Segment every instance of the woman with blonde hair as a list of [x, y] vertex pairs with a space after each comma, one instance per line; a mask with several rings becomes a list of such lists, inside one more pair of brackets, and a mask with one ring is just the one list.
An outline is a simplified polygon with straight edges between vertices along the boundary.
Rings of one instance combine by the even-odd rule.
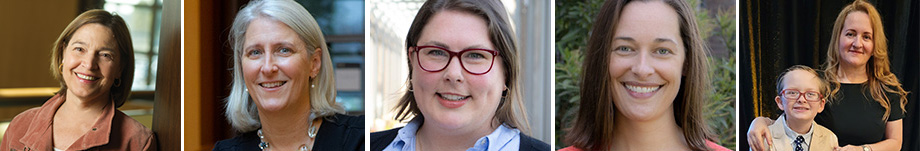
[[156, 150], [156, 142], [152, 131], [117, 109], [124, 104], [130, 95], [134, 72], [134, 53], [130, 34], [124, 20], [119, 16], [99, 9], [83, 12], [67, 26], [52, 47], [51, 72], [61, 85], [61, 89], [40, 107], [32, 108], [17, 115], [11, 122], [0, 144], [0, 150]]
[[[824, 77], [831, 83], [832, 89], [828, 96], [832, 103], [827, 105], [824, 112], [817, 115], [816, 122], [826, 127], [836, 134], [841, 145], [837, 150], [846, 151], [899, 150], [902, 144], [904, 108], [907, 102], [906, 96], [908, 92], [903, 89], [897, 78], [890, 70], [888, 56], [887, 40], [885, 36], [880, 15], [873, 5], [861, 0], [857, 0], [843, 8], [836, 19], [827, 52], [827, 59], [824, 65]], [[770, 139], [766, 139], [767, 144], [762, 144], [765, 138], [771, 137], [766, 128], [774, 121], [764, 117], [758, 117], [752, 123], [747, 135], [749, 145], [755, 150], [762, 150], [773, 143]]]
[[327, 46], [319, 26], [310, 13], [302, 5], [290, 0], [257, 0], [251, 2], [239, 11], [233, 23], [229, 36], [233, 51], [233, 64], [231, 93], [226, 102], [226, 116], [235, 130], [243, 133], [231, 139], [221, 141], [215, 144], [214, 150], [363, 150], [364, 118], [342, 114], [344, 109], [335, 103], [336, 92], [333, 68]]
[[529, 130], [523, 105], [520, 82], [521, 77], [517, 45], [505, 10], [500, 1], [464, 0], [429, 0], [422, 5], [410, 27], [406, 42], [409, 70], [408, 87], [395, 109], [398, 113], [395, 119], [401, 121], [410, 120], [407, 126], [371, 134], [371, 150], [401, 150], [405, 151], [426, 150], [550, 150], [549, 145], [526, 135]]
[[574, 123], [568, 130], [565, 141], [572, 146], [561, 150], [566, 151], [593, 150], [729, 150], [710, 141], [711, 135], [703, 117], [703, 106], [708, 93], [712, 92], [709, 77], [708, 50], [700, 35], [693, 11], [684, 0], [612, 0], [605, 2], [595, 21], [585, 54], [580, 93], [580, 103]]

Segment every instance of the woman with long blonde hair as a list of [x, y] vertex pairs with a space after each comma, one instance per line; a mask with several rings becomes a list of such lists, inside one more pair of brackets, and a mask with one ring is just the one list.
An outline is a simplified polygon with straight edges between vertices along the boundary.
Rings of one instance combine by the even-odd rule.
[[[908, 92], [903, 89], [898, 79], [890, 70], [887, 42], [879, 13], [873, 5], [861, 0], [857, 0], [843, 8], [836, 20], [827, 52], [827, 59], [824, 65], [824, 77], [831, 83], [832, 89], [827, 97], [835, 103], [828, 104], [823, 113], [818, 114], [815, 121], [833, 131], [839, 138], [839, 144], [843, 145], [836, 150], [900, 150], [902, 139], [904, 108], [907, 102], [906, 96]], [[748, 133], [748, 142], [754, 150], [764, 150], [765, 146], [773, 144], [767, 138], [768, 144], [761, 144], [765, 138], [771, 137], [765, 127], [774, 121], [764, 117], [758, 117], [751, 123], [751, 127]]]

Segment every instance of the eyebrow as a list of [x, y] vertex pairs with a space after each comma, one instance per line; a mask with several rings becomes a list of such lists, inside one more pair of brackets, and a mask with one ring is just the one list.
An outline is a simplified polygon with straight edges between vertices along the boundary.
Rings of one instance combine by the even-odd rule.
[[859, 32], [852, 28], [845, 30], [847, 31], [851, 31], [855, 33], [864, 33], [873, 34], [873, 32], [871, 31], [867, 31]]
[[[678, 43], [674, 40], [669, 38], [655, 38], [654, 42], [657, 43], [661, 43], [668, 42], [677, 44], [675, 43]], [[622, 40], [630, 42], [636, 42], [636, 40], [631, 37], [614, 37], [614, 40]]]
[[[432, 45], [444, 48], [449, 50], [451, 49], [447, 44], [437, 41], [429, 41], [421, 44], [426, 45]], [[463, 50], [472, 49], [487, 49], [483, 46], [478, 44], [470, 46], [464, 48]]]
[[[100, 49], [99, 50], [115, 51], [115, 49], [113, 48], [107, 47], [105, 46]], [[87, 44], [81, 41], [76, 41], [72, 43], [69, 45], [74, 45], [78, 44], [85, 45]]]

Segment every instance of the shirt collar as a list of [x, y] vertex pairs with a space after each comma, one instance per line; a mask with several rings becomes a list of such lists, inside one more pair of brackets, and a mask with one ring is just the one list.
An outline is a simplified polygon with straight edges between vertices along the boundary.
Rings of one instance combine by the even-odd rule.
[[467, 151], [472, 150], [476, 151], [483, 150], [496, 150], [504, 148], [507, 145], [512, 142], [514, 138], [519, 136], [520, 131], [506, 126], [506, 125], [502, 124], [495, 130], [490, 134], [477, 140], [476, 144], [471, 148]]
[[788, 125], [788, 120], [783, 119], [786, 117], [782, 116], [780, 117], [784, 120], [783, 124], [785, 135], [793, 141], [791, 141], [794, 146], [794, 141], [798, 136], [802, 136], [804, 140], [805, 140], [803, 145], [809, 146], [810, 145], [810, 141], [812, 137], [813, 131], [814, 133], [815, 122], [811, 122], [811, 124], [809, 128], [809, 131], [804, 134], [800, 134], [790, 129]]
[[[52, 127], [54, 114], [65, 101], [65, 98], [63, 94], [57, 94], [40, 107], [38, 112], [30, 124], [29, 128], [26, 133], [27, 135], [19, 140], [24, 144], [34, 149], [38, 149], [47, 148], [48, 150], [53, 149], [53, 131]], [[96, 121], [91, 129], [72, 144], [67, 150], [86, 150], [92, 147], [108, 144], [111, 132], [112, 120], [114, 116], [115, 110], [113, 103], [111, 102], [105, 106], [101, 118]], [[65, 125], [69, 123], [61, 123]]]
[[[477, 140], [476, 144], [467, 151], [475, 151], [498, 150], [511, 143], [514, 138], [519, 137], [520, 130], [508, 127], [506, 125], [502, 124], [491, 133]], [[393, 142], [388, 146], [392, 146], [404, 151], [407, 150], [416, 150], [415, 141], [416, 143], [416, 135], [415, 135], [423, 121], [422, 119], [416, 118], [407, 123], [402, 129], [398, 130], [397, 135]]]
[[413, 118], [409, 123], [399, 130], [398, 129], [397, 135], [395, 139], [389, 146], [397, 147], [400, 150], [410, 150], [414, 151], [416, 146], [415, 145], [415, 141], [416, 137], [415, 135], [422, 121], [420, 118]]

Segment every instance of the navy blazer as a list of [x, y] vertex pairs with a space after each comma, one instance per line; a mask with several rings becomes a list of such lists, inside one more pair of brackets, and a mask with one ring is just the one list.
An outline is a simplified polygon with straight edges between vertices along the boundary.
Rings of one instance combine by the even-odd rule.
[[[325, 151], [364, 151], [364, 116], [352, 116], [340, 114], [334, 114], [336, 115], [323, 118], [324, 122], [318, 131], [312, 150]], [[254, 130], [250, 132], [244, 133], [233, 138], [217, 142], [212, 150], [216, 151], [247, 151], [260, 150], [258, 145], [261, 141]]]
[[[398, 132], [402, 127], [395, 128], [388, 130], [379, 132], [371, 133], [370, 140], [370, 151], [381, 151], [387, 147], [395, 138], [397, 136]], [[520, 140], [520, 146], [519, 150], [524, 151], [549, 151], [550, 149], [549, 145], [541, 141], [526, 135], [525, 136], [522, 132]]]

